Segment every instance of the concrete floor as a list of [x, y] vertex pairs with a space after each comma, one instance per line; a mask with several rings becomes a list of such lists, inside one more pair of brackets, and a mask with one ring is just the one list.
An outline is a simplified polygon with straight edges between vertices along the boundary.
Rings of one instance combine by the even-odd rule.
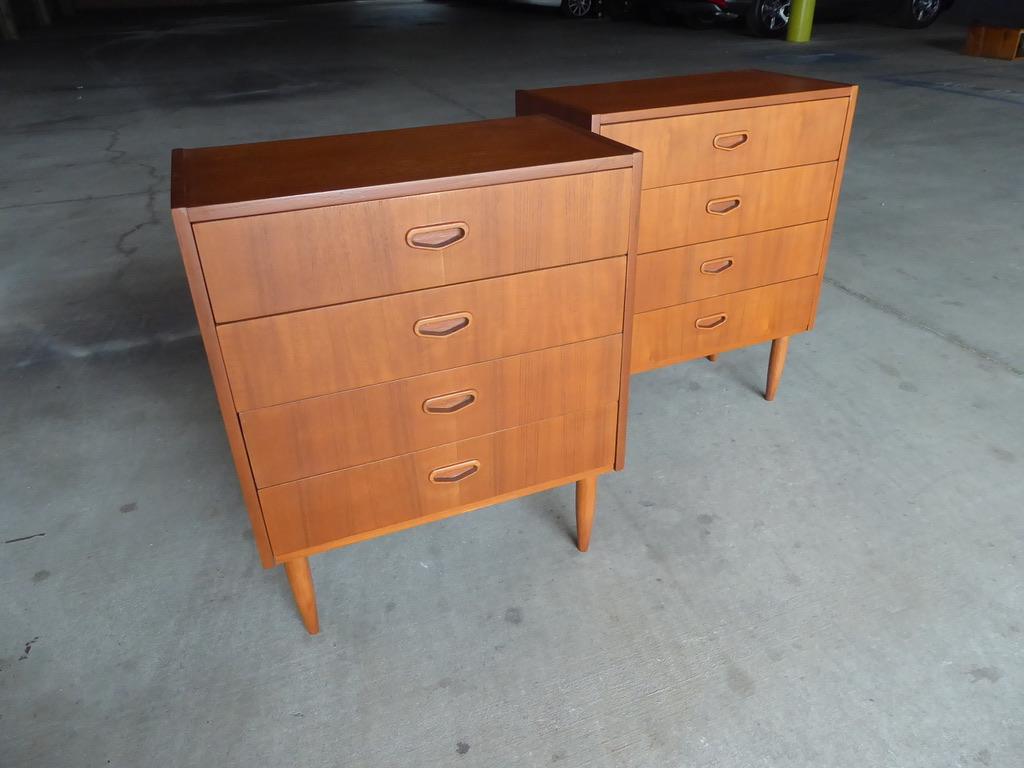
[[[378, 2], [68, 26], [0, 48], [0, 366], [0, 765], [7, 766], [565, 766], [851, 768], [1024, 766], [1024, 334], [1019, 330], [1024, 291], [1024, 66], [959, 56], [963, 29], [946, 25], [916, 34], [869, 23], [820, 25], [813, 44], [796, 48], [725, 29], [699, 33], [639, 23], [562, 22], [551, 8]], [[754, 66], [861, 83], [862, 94], [817, 331], [795, 339], [778, 401], [760, 400], [767, 351], [763, 346], [635, 378], [628, 469], [601, 481], [593, 548], [583, 556], [573, 548], [572, 494], [565, 488], [315, 558], [323, 633], [310, 639], [296, 618], [282, 573], [259, 567], [234, 477], [168, 216], [168, 163], [170, 148], [508, 116], [514, 88]]]

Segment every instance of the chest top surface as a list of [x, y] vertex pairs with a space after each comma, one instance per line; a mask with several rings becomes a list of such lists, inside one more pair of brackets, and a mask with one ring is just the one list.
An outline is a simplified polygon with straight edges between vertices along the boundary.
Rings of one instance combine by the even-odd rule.
[[239, 145], [173, 150], [172, 158], [171, 208], [189, 208], [222, 206], [252, 201], [277, 200], [345, 191], [375, 189], [391, 185], [422, 185], [427, 192], [431, 181], [470, 176], [482, 183], [506, 181], [510, 173], [543, 166], [569, 165], [566, 172], [582, 172], [611, 167], [628, 167], [633, 161], [633, 149], [542, 115], [524, 117]]
[[657, 114], [644, 115], [635, 113], [670, 111], [678, 114], [703, 111], [723, 107], [754, 106], [775, 101], [814, 99], [847, 96], [854, 86], [848, 84], [758, 70], [732, 71], [521, 91], [517, 95], [520, 102], [525, 98], [549, 105], [558, 105], [561, 117], [590, 128], [593, 117], [600, 122], [615, 122], [615, 115], [628, 115], [629, 119], [661, 116]]

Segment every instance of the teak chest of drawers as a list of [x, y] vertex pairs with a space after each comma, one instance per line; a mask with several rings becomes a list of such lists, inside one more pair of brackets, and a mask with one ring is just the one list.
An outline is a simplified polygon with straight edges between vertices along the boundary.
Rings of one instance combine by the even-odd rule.
[[523, 91], [516, 92], [517, 115], [547, 113], [641, 150], [644, 154], [631, 370], [638, 372], [746, 346], [773, 340], [765, 397], [773, 400], [784, 365], [789, 336], [813, 328], [857, 95], [857, 86], [753, 70]]
[[544, 116], [237, 146], [175, 150], [172, 159], [173, 217], [225, 427], [263, 565], [284, 564], [303, 622], [312, 634], [319, 626], [308, 555], [570, 482], [577, 482], [578, 547], [588, 548], [598, 475], [623, 465], [640, 163], [638, 151]]

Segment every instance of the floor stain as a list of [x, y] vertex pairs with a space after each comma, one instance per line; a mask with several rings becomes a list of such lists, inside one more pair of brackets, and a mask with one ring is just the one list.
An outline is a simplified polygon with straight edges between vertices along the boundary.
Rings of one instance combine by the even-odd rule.
[[44, 581], [49, 578], [51, 574], [49, 571], [44, 569], [45, 570], [40, 570], [35, 573], [32, 578], [33, 583], [39, 583]]
[[44, 531], [40, 533], [34, 534], [26, 536], [14, 538], [9, 540], [5, 540], [4, 544], [14, 543], [29, 540], [37, 537], [41, 537], [46, 535]]
[[991, 754], [987, 747], [977, 752], [974, 758], [975, 761], [987, 766], [991, 765]]
[[1016, 461], [1016, 456], [1013, 452], [998, 446], [990, 446], [989, 449], [994, 456], [1004, 462], [1011, 463]]
[[744, 697], [751, 695], [755, 689], [755, 685], [754, 681], [747, 672], [735, 666], [730, 666], [727, 672], [727, 682], [730, 689], [739, 696]]
[[31, 651], [33, 645], [39, 640], [38, 635], [32, 639], [26, 642], [24, 647], [24, 651], [23, 655], [19, 657], [19, 661], [27, 659]]
[[897, 378], [901, 377], [899, 369], [892, 365], [876, 360], [875, 363], [882, 372], [892, 377]]
[[972, 678], [971, 682], [976, 683], [982, 680], [986, 680], [992, 683], [997, 682], [1002, 676], [1002, 671], [995, 667], [974, 667], [967, 672]]
[[508, 623], [515, 625], [521, 624], [523, 620], [523, 616], [522, 609], [518, 607], [509, 607], [504, 614], [504, 620]]
[[119, 509], [122, 514], [127, 514], [137, 510], [137, 502], [133, 501], [121, 505]]
[[464, 755], [468, 753], [470, 746], [468, 743], [460, 741], [456, 746], [456, 752], [460, 755]]

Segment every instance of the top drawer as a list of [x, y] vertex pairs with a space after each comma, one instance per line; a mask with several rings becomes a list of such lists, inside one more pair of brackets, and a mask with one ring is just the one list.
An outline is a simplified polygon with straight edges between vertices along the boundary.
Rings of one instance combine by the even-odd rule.
[[808, 164], [836, 160], [840, 154], [849, 99], [838, 98], [608, 125], [601, 128], [602, 135], [643, 150], [643, 189]]
[[615, 170], [328, 207], [198, 223], [193, 228], [216, 322], [220, 323], [261, 316], [621, 255], [628, 251], [631, 169]]

